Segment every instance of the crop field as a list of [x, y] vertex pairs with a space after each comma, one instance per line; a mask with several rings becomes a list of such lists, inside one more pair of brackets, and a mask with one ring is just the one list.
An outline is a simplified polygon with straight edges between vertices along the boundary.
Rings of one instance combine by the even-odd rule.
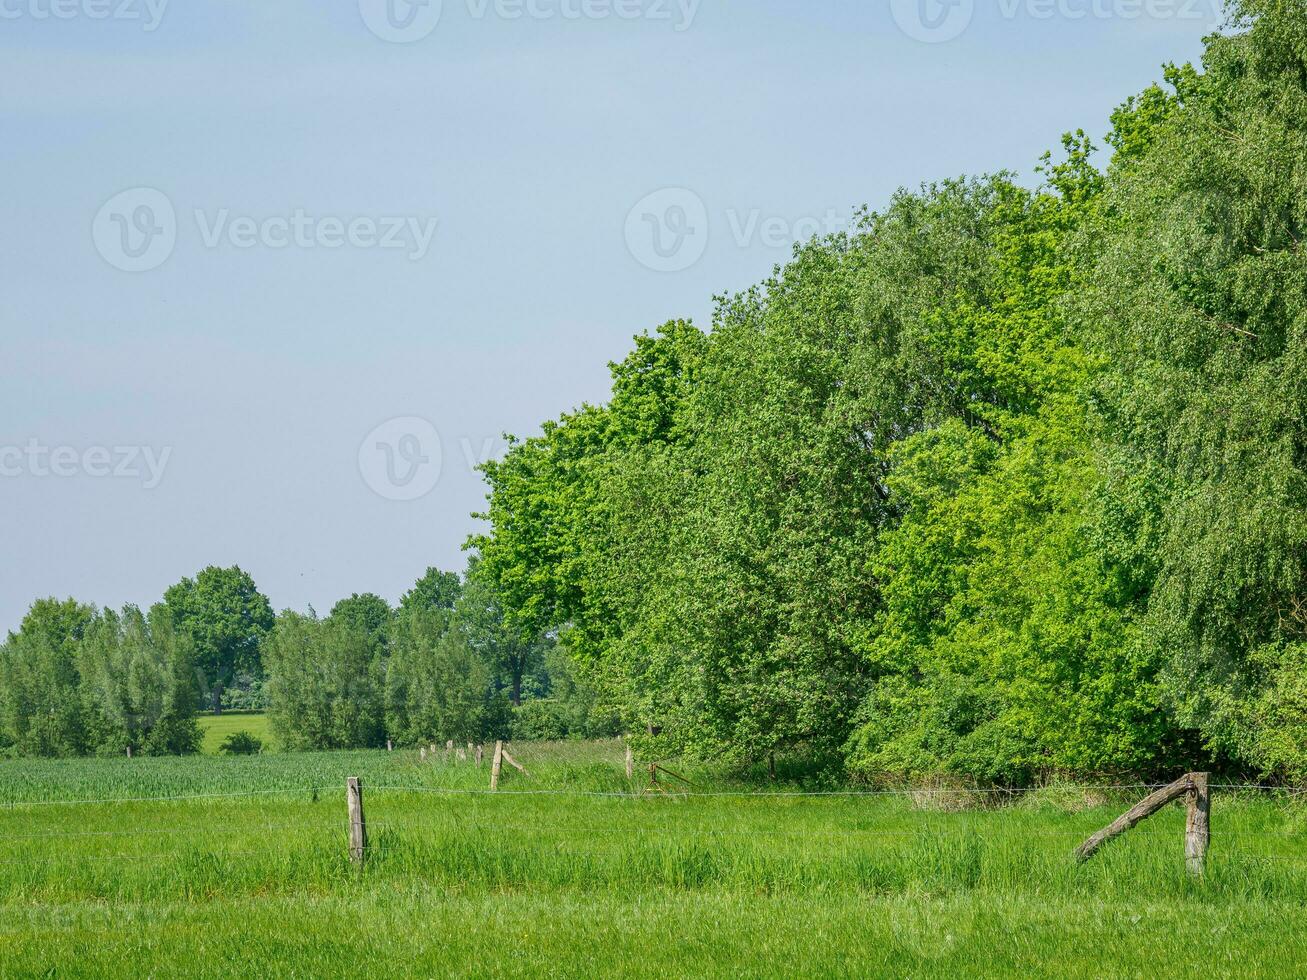
[[[997, 975], [1136, 976], [1202, 971], [1223, 975], [1288, 976], [1307, 962], [1307, 808], [1285, 793], [1214, 792], [1213, 844], [1206, 876], [1191, 880], [1182, 861], [1183, 808], [1169, 808], [1077, 867], [1070, 851], [1143, 791], [1052, 788], [999, 800], [994, 794], [806, 792], [799, 785], [742, 785], [705, 769], [685, 773], [696, 783], [687, 794], [646, 793], [626, 781], [618, 742], [514, 746], [531, 775], [507, 774], [498, 794], [486, 793], [488, 770], [469, 761], [419, 760], [414, 752], [356, 752], [223, 757], [0, 763], [0, 973], [7, 975], [345, 975]], [[347, 857], [344, 776], [361, 777], [370, 842], [363, 868]]]

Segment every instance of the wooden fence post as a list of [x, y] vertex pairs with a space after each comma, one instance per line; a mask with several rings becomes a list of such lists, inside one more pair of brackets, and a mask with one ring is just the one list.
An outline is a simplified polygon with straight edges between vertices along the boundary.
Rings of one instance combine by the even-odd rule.
[[387, 739], [386, 747], [388, 752], [393, 751], [393, 743], [391, 739]]
[[491, 791], [496, 791], [498, 784], [501, 771], [502, 763], [503, 744], [502, 740], [496, 740], [495, 747], [492, 763], [492, 767], [490, 787]]
[[625, 750], [625, 771], [627, 780], [630, 781], [633, 779], [633, 751], [628, 741]]
[[1130, 829], [1168, 804], [1182, 797], [1186, 798], [1188, 805], [1185, 846], [1187, 866], [1191, 873], [1201, 874], [1210, 836], [1208, 778], [1207, 773], [1189, 773], [1179, 779], [1153, 792], [1106, 827], [1092, 835], [1077, 848], [1075, 854], [1079, 863], [1087, 860], [1107, 841]]
[[358, 777], [347, 777], [347, 803], [349, 826], [349, 852], [351, 861], [358, 865], [362, 865], [367, 844], [361, 785]]
[[1186, 798], [1187, 806], [1185, 849], [1187, 869], [1193, 875], [1203, 874], [1210, 837], [1210, 814], [1209, 773], [1194, 773], [1190, 775], [1192, 787]]
[[483, 760], [483, 754], [484, 748], [483, 744], [476, 744], [475, 754], [476, 764], [478, 768], [481, 768]]

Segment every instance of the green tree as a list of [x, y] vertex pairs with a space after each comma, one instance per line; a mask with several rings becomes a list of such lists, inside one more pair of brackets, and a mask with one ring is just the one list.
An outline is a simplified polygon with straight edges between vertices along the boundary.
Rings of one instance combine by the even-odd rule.
[[88, 630], [79, 658], [83, 682], [82, 691], [94, 748], [101, 754], [119, 754], [128, 750], [148, 754], [186, 754], [198, 751], [201, 737], [195, 718], [196, 703], [193, 650], [189, 637], [176, 630], [171, 613], [160, 603], [147, 615], [128, 605], [119, 614], [107, 609]]
[[1307, 7], [1283, 0], [1248, 0], [1230, 5], [1236, 30], [1208, 40], [1201, 74], [1188, 68], [1167, 71], [1174, 93], [1152, 94], [1148, 110], [1137, 101], [1120, 112], [1124, 160], [1115, 168], [1101, 213], [1084, 242], [1086, 288], [1077, 312], [1111, 364], [1095, 393], [1096, 416], [1104, 435], [1112, 519], [1103, 536], [1116, 562], [1147, 598], [1141, 639], [1164, 664], [1165, 699], [1180, 728], [1199, 730], [1210, 750], [1271, 773], [1296, 777], [1307, 774], [1307, 741], [1293, 720], [1301, 706], [1307, 635], [1307, 406], [1307, 149]]
[[285, 611], [278, 616], [273, 634], [264, 642], [264, 660], [267, 677], [265, 686], [270, 724], [280, 744], [289, 750], [363, 748], [384, 744], [384, 670], [378, 646], [363, 628], [343, 620], [320, 620], [313, 616]]
[[329, 621], [342, 624], [365, 634], [383, 658], [388, 653], [389, 631], [394, 614], [388, 603], [373, 593], [357, 594], [337, 602], [330, 612]]
[[74, 756], [86, 751], [88, 735], [81, 700], [77, 653], [82, 638], [95, 617], [94, 608], [71, 599], [60, 601], [52, 598], [35, 601], [25, 616], [16, 635], [12, 632], [0, 647], [0, 745], [7, 744], [20, 755], [51, 756]]
[[268, 600], [258, 591], [252, 578], [237, 566], [225, 569], [211, 566], [201, 571], [194, 579], [185, 578], [165, 592], [164, 602], [178, 629], [189, 637], [194, 646], [196, 665], [207, 688], [210, 703], [215, 714], [221, 711], [222, 689], [231, 683], [238, 671], [258, 677], [262, 672], [260, 643], [273, 627], [274, 617]]
[[453, 572], [445, 572], [432, 567], [418, 580], [412, 589], [405, 593], [400, 602], [399, 611], [403, 613], [428, 609], [453, 610], [462, 591], [462, 584], [459, 575]]
[[452, 628], [445, 611], [438, 608], [418, 608], [400, 617], [396, 624], [386, 676], [386, 724], [389, 734], [400, 743], [409, 745], [479, 738], [488, 734], [487, 725], [494, 717], [491, 672], [460, 631]]

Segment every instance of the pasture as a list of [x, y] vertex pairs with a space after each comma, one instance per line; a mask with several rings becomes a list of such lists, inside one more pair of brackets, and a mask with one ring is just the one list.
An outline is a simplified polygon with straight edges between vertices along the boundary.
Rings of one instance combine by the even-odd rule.
[[[1294, 975], [1307, 960], [1307, 808], [1287, 794], [1214, 792], [1212, 853], [1203, 879], [1189, 877], [1182, 858], [1183, 809], [1172, 807], [1077, 867], [1070, 854], [1076, 843], [1142, 794], [1138, 788], [1109, 791], [1056, 787], [999, 799], [998, 794], [806, 792], [801, 785], [743, 783], [709, 767], [692, 768], [690, 794], [647, 794], [642, 773], [626, 782], [620, 742], [514, 745], [514, 753], [532, 774], [506, 773], [499, 793], [486, 793], [489, 764], [419, 759], [414, 751], [267, 754], [255, 756], [0, 762], [0, 973], [7, 975], [265, 975], [328, 976], [482, 975], [1009, 975], [1126, 976], [1193, 971], [1246, 976]], [[362, 778], [370, 845], [362, 870], [346, 854], [345, 775]]]
[[271, 732], [266, 714], [259, 712], [227, 711], [219, 715], [207, 713], [198, 715], [196, 719], [203, 736], [201, 751], [206, 754], [217, 754], [225, 739], [230, 735], [244, 731], [262, 740], [264, 752], [275, 751], [276, 745], [275, 738]]

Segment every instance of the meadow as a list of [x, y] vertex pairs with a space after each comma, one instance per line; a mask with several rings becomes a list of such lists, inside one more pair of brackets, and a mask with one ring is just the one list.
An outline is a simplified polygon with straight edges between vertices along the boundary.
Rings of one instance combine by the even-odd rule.
[[[506, 773], [499, 793], [486, 792], [489, 764], [421, 759], [413, 751], [267, 754], [261, 756], [0, 762], [0, 973], [7, 976], [152, 974], [333, 976], [476, 975], [995, 975], [1136, 976], [1202, 970], [1245, 976], [1291, 976], [1307, 965], [1307, 810], [1289, 794], [1215, 792], [1210, 868], [1200, 881], [1186, 875], [1181, 853], [1184, 810], [1174, 806], [1077, 867], [1071, 849], [1142, 792], [1054, 787], [1015, 796], [949, 792], [815, 795], [794, 783], [751, 783], [702, 766], [683, 773], [696, 784], [687, 794], [645, 792], [646, 775], [626, 782], [620, 742], [519, 744], [514, 753], [532, 774]], [[351, 865], [346, 849], [345, 775], [362, 778], [370, 844], [363, 869]]]
[[263, 752], [276, 751], [276, 740], [270, 729], [266, 714], [261, 712], [228, 711], [218, 715], [206, 713], [199, 715], [196, 719], [202, 734], [201, 752], [212, 755], [217, 754], [227, 737], [238, 732], [246, 732], [260, 739], [263, 743]]

